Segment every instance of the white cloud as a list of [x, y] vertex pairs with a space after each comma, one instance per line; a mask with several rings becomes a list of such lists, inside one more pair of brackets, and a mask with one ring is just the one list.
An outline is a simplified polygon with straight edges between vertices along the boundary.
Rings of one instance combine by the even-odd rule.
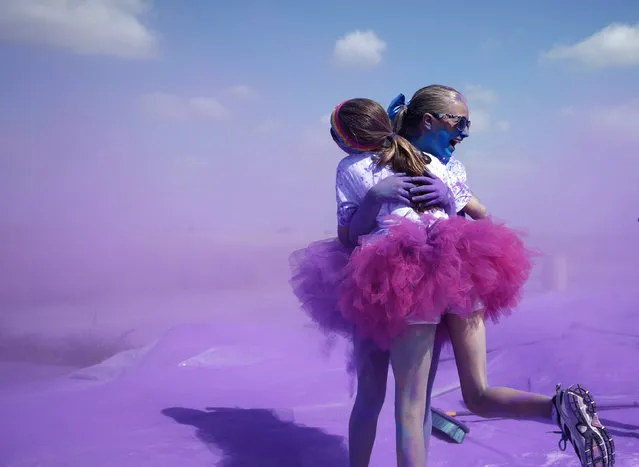
[[381, 39], [372, 31], [361, 31], [357, 30], [346, 35], [338, 40], [335, 45], [333, 54], [334, 58], [339, 65], [347, 67], [364, 68], [377, 66], [381, 63], [383, 54], [387, 47], [386, 42]]
[[482, 133], [490, 130], [492, 125], [492, 121], [490, 115], [486, 112], [482, 110], [478, 109], [479, 110], [472, 110], [470, 114], [471, 126], [471, 133]]
[[128, 59], [146, 59], [156, 57], [158, 50], [158, 41], [154, 33], [142, 22], [142, 18], [150, 7], [150, 0], [1, 0], [0, 5], [0, 36], [9, 40], [47, 45], [80, 54], [113, 56]]
[[[510, 122], [503, 120], [494, 122], [489, 112], [482, 108], [497, 103], [499, 99], [496, 92], [480, 85], [466, 84], [464, 94], [466, 98], [471, 105], [470, 112], [470, 118], [472, 123], [471, 132], [476, 133], [483, 133], [493, 129], [494, 126], [501, 131], [508, 131], [510, 128]], [[475, 104], [480, 107], [478, 109]]]
[[165, 118], [183, 120], [198, 118], [219, 120], [227, 116], [229, 111], [216, 99], [208, 97], [185, 97], [174, 94], [164, 93], [151, 93], [142, 97], [143, 104], [147, 111], [155, 116]]
[[250, 86], [244, 85], [236, 85], [227, 89], [227, 93], [233, 97], [239, 99], [246, 100], [252, 98], [255, 94], [254, 90]]
[[[563, 118], [570, 117], [575, 124], [579, 125], [581, 131], [583, 131], [583, 124], [587, 126], [586, 131], [592, 136], [596, 137], [597, 133], [611, 135], [618, 141], [639, 141], [639, 132], [636, 131], [639, 126], [639, 99], [632, 99], [625, 103], [607, 107], [587, 108], [564, 107], [558, 111], [558, 117]], [[572, 118], [578, 116], [580, 118]]]
[[475, 133], [484, 133], [494, 129], [503, 132], [509, 131], [511, 127], [511, 122], [507, 120], [503, 120], [493, 121], [491, 114], [483, 109], [498, 102], [499, 98], [496, 92], [488, 88], [479, 85], [469, 84], [466, 85], [464, 94], [469, 103], [472, 104], [477, 104], [479, 108], [471, 105], [470, 116], [472, 124], [471, 131]]
[[486, 88], [478, 85], [470, 84], [465, 87], [465, 95], [469, 102], [476, 102], [486, 104], [492, 104], [498, 102], [498, 97], [495, 91]]
[[331, 113], [328, 113], [320, 118], [320, 123], [323, 125], [330, 125]]
[[542, 54], [542, 58], [553, 60], [562, 60], [574, 62], [594, 68], [605, 68], [639, 66], [639, 25], [611, 24], [582, 41], [572, 45], [557, 45]]
[[227, 114], [225, 107], [215, 98], [202, 97], [186, 98], [185, 103], [187, 107], [192, 110], [194, 116], [198, 116], [218, 119], [223, 117]]
[[496, 124], [497, 127], [500, 131], [505, 132], [509, 131], [511, 128], [511, 122], [504, 120], [500, 121], [499, 120]]

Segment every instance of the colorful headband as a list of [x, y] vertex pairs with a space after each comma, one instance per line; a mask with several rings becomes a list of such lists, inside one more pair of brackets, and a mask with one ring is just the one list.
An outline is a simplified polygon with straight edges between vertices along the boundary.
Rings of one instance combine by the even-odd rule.
[[379, 148], [379, 144], [373, 145], [366, 145], [358, 143], [357, 141], [349, 137], [340, 124], [338, 114], [343, 104], [349, 101], [344, 101], [335, 108], [331, 115], [331, 126], [338, 140], [345, 146], [353, 150], [363, 152], [371, 151], [375, 149]]

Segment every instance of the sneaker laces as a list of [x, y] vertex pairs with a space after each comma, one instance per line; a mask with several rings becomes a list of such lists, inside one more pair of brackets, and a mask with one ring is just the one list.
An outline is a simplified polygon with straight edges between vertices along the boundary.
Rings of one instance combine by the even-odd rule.
[[561, 451], [565, 451], [566, 450], [569, 439], [563, 431], [556, 431], [553, 433], [560, 434], [561, 434], [561, 437], [558, 443], [558, 446]]
[[561, 451], [565, 451], [567, 447], [567, 443], [569, 439], [568, 435], [565, 432], [563, 426], [563, 422], [560, 410], [557, 406], [560, 393], [561, 389], [561, 382], [555, 386], [556, 394], [553, 398], [553, 411], [557, 418], [555, 421], [560, 429], [552, 432], [555, 434], [560, 434], [561, 437], [558, 443], [558, 446]]

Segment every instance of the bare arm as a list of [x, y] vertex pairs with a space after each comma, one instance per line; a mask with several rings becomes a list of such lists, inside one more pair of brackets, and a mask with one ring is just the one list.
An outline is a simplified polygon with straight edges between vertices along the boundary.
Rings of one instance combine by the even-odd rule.
[[369, 190], [361, 204], [353, 216], [348, 226], [338, 226], [338, 237], [341, 243], [345, 246], [357, 246], [358, 238], [371, 232], [374, 228], [376, 224], [376, 218], [382, 205], [376, 199], [373, 193]]
[[475, 220], [484, 218], [488, 215], [486, 207], [479, 201], [477, 197], [473, 194], [471, 200], [467, 203], [462, 212], [470, 217]]

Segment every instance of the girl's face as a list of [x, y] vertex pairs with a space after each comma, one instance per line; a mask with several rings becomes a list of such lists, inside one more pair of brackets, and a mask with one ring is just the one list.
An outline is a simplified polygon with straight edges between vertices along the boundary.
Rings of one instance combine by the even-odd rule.
[[436, 157], [444, 164], [448, 163], [458, 143], [469, 136], [469, 132], [470, 122], [468, 118], [469, 114], [467, 105], [461, 101], [453, 101], [445, 114], [425, 114], [422, 121], [421, 134], [410, 142], [420, 150], [429, 153]]

